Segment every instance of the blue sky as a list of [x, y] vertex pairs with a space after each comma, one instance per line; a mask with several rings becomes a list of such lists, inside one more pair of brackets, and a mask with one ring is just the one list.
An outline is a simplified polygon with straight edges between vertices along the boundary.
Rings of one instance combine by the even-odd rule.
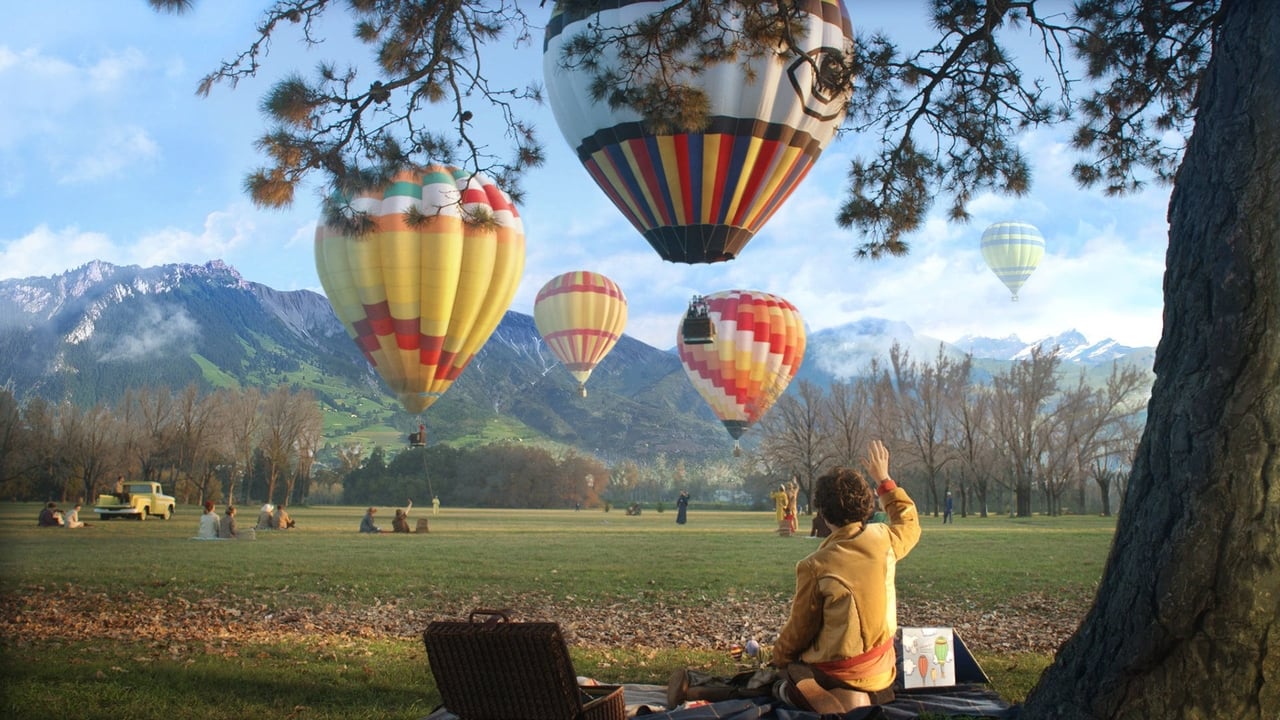
[[[260, 163], [252, 144], [264, 126], [257, 104], [272, 80], [293, 69], [309, 72], [321, 60], [359, 61], [367, 55], [337, 21], [319, 29], [327, 42], [308, 51], [294, 34], [276, 39], [262, 76], [200, 98], [193, 93], [200, 77], [247, 45], [263, 4], [238, 0], [201, 0], [192, 15], [155, 15], [143, 0], [66, 0], [56, 3], [16, 3], [0, 34], [0, 207], [0, 279], [55, 275], [95, 259], [143, 266], [224, 259], [247, 279], [281, 289], [320, 289], [311, 250], [318, 200], [314, 190], [303, 191], [290, 211], [256, 210], [242, 192], [243, 176]], [[529, 176], [521, 205], [528, 245], [526, 270], [512, 309], [529, 314], [539, 286], [558, 272], [593, 269], [618, 281], [629, 299], [628, 334], [658, 347], [669, 347], [689, 295], [736, 288], [762, 290], [784, 296], [799, 308], [811, 332], [870, 317], [903, 321], [918, 333], [952, 342], [965, 334], [1036, 339], [1076, 328], [1094, 341], [1109, 337], [1129, 345], [1155, 345], [1160, 334], [1168, 188], [1157, 186], [1118, 200], [1074, 187], [1068, 172], [1076, 156], [1064, 142], [1067, 130], [1035, 130], [1021, 140], [1034, 163], [1034, 191], [1023, 198], [982, 195], [971, 204], [972, 222], [949, 225], [939, 210], [913, 238], [910, 257], [870, 262], [852, 256], [858, 237], [834, 224], [849, 161], [872, 139], [843, 136], [828, 148], [804, 183], [736, 261], [706, 266], [665, 264], [592, 183], [555, 127], [549, 108], [528, 107], [548, 151], [548, 164]], [[986, 225], [1007, 218], [1032, 222], [1047, 239], [1046, 256], [1015, 302], [983, 262], [978, 241]], [[921, 32], [921, 20], [877, 2], [850, 2], [855, 27], [884, 30], [904, 42]], [[490, 64], [514, 86], [540, 79], [539, 43], [515, 50], [506, 45]], [[527, 7], [539, 23], [550, 12], [531, 1]]]

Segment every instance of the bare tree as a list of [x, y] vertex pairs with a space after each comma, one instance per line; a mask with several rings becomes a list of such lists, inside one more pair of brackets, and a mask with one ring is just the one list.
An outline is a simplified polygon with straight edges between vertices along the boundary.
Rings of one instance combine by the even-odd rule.
[[838, 464], [856, 468], [864, 455], [869, 442], [873, 439], [871, 417], [872, 412], [870, 380], [859, 378], [849, 381], [833, 383], [829, 389], [825, 409], [828, 418], [829, 436], [832, 446], [831, 459]]
[[948, 357], [940, 344], [933, 364], [923, 364], [911, 358], [909, 353], [896, 341], [889, 351], [889, 375], [885, 378], [890, 385], [901, 432], [896, 443], [907, 450], [906, 458], [920, 469], [928, 495], [929, 507], [936, 517], [940, 509], [942, 471], [954, 458], [952, 451], [954, 430], [951, 421], [954, 416], [953, 405], [964, 399], [964, 391], [969, 382], [970, 365], [967, 358], [957, 362]]
[[992, 406], [997, 439], [1008, 463], [1008, 482], [1014, 491], [1016, 505], [1013, 512], [1020, 518], [1032, 515], [1032, 489], [1044, 445], [1051, 435], [1049, 429], [1054, 421], [1049, 409], [1049, 403], [1058, 390], [1057, 370], [1061, 362], [1056, 348], [1050, 352], [1036, 346], [1027, 358], [1015, 362], [1007, 371], [997, 374], [993, 379], [994, 402]]
[[1113, 512], [1111, 501], [1113, 489], [1121, 499], [1124, 493], [1124, 481], [1131, 470], [1134, 455], [1141, 433], [1141, 428], [1136, 415], [1120, 421], [1111, 427], [1101, 441], [1100, 453], [1094, 458], [1090, 474], [1096, 485], [1101, 497], [1103, 515], [1111, 516]]
[[988, 517], [988, 495], [991, 481], [996, 471], [997, 457], [997, 446], [994, 438], [993, 415], [993, 391], [988, 387], [971, 382], [959, 401], [949, 404], [949, 410], [952, 414], [951, 422], [955, 430], [952, 440], [956, 456], [959, 461], [959, 480], [962, 517], [967, 516], [970, 494], [976, 499], [979, 517]]
[[296, 444], [302, 431], [303, 413], [299, 411], [300, 397], [305, 396], [314, 404], [309, 392], [295, 394], [287, 387], [279, 386], [264, 399], [262, 410], [262, 431], [258, 446], [267, 462], [267, 485], [266, 500], [273, 503], [276, 498], [275, 492], [277, 481], [290, 475], [292, 462], [296, 456]]
[[226, 419], [230, 429], [230, 438], [236, 470], [232, 471], [228, 499], [234, 499], [234, 479], [237, 474], [242, 478], [245, 502], [247, 503], [250, 486], [249, 480], [252, 474], [254, 463], [254, 453], [257, 446], [257, 439], [263, 425], [262, 415], [260, 411], [263, 401], [260, 391], [256, 388], [245, 388], [231, 394], [224, 406]]
[[287, 476], [284, 498], [284, 504], [293, 502], [296, 497], [294, 493], [296, 485], [301, 481], [304, 490], [309, 479], [315, 454], [321, 445], [324, 421], [322, 412], [312, 393], [308, 391], [294, 394], [290, 406], [290, 411], [296, 428], [293, 449], [296, 460], [294, 471]]
[[108, 472], [114, 461], [113, 455], [119, 446], [119, 424], [110, 410], [101, 404], [86, 410], [65, 402], [58, 410], [59, 436], [59, 448], [64, 458], [69, 475], [63, 500], [79, 498], [92, 503], [99, 486], [105, 484]]
[[784, 468], [793, 475], [806, 499], [804, 505], [810, 505], [813, 481], [835, 460], [826, 404], [821, 387], [802, 379], [794, 393], [784, 393], [760, 422], [762, 436], [760, 454], [769, 457], [774, 468]]
[[174, 412], [172, 392], [166, 388], [144, 388], [127, 391], [123, 403], [123, 417], [127, 439], [126, 444], [143, 480], [161, 482], [161, 472], [169, 446], [167, 436], [170, 430]]

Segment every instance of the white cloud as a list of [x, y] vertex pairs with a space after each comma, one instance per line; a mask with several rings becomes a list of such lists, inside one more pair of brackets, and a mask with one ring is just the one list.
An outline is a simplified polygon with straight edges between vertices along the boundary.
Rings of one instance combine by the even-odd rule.
[[54, 275], [95, 260], [121, 265], [153, 266], [174, 263], [202, 263], [212, 259], [233, 257], [236, 251], [248, 245], [255, 236], [256, 227], [253, 219], [242, 205], [208, 214], [199, 233], [175, 227], [168, 227], [147, 234], [135, 241], [110, 237], [107, 233], [86, 231], [70, 226], [55, 230], [42, 224], [24, 236], [11, 240], [0, 239], [0, 279]]
[[136, 49], [107, 53], [90, 62], [76, 62], [32, 48], [18, 50], [0, 45], [0, 95], [6, 99], [0, 106], [0, 148], [15, 148], [31, 137], [47, 138], [44, 142], [54, 146], [64, 140], [58, 137], [88, 117], [100, 120], [106, 108], [121, 99], [121, 91], [133, 77], [146, 69], [145, 56]]
[[84, 232], [73, 226], [54, 231], [45, 225], [40, 225], [27, 235], [11, 241], [0, 240], [0, 279], [21, 278], [36, 276], [51, 276], [96, 259], [112, 262], [121, 262], [119, 251], [105, 234], [93, 232]]
[[160, 148], [144, 129], [134, 126], [124, 126], [110, 129], [93, 138], [94, 146], [86, 149], [71, 159], [58, 159], [53, 162], [59, 169], [57, 183], [65, 185], [88, 183], [120, 176], [132, 165], [151, 163], [160, 156]]
[[255, 226], [253, 218], [239, 205], [228, 210], [213, 212], [206, 216], [201, 233], [194, 233], [180, 228], [170, 227], [144, 235], [129, 249], [135, 263], [146, 266], [180, 262], [200, 263], [212, 258], [225, 258], [244, 245], [254, 236]]

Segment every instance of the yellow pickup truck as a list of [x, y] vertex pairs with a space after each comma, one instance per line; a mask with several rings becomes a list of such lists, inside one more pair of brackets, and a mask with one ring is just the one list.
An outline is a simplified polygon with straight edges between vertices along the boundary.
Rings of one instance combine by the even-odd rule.
[[175, 498], [164, 494], [159, 483], [136, 481], [124, 484], [123, 492], [119, 494], [99, 494], [95, 502], [94, 510], [103, 521], [118, 517], [125, 517], [144, 520], [151, 516], [156, 516], [166, 520], [174, 514]]

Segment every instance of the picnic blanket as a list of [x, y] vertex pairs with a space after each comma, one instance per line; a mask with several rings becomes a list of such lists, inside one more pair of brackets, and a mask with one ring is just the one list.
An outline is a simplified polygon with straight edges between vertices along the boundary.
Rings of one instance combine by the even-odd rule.
[[[961, 716], [1002, 720], [1016, 720], [1019, 707], [1011, 706], [986, 686], [973, 684], [925, 690], [898, 691], [896, 700], [884, 706], [858, 709], [840, 717], [844, 720], [911, 720], [925, 713], [944, 716]], [[640, 717], [651, 720], [821, 720], [822, 716], [816, 713], [803, 711], [768, 698], [760, 698], [724, 701], [680, 709], [671, 710], [665, 707], [666, 686], [639, 684], [623, 684], [628, 717]], [[458, 720], [457, 716], [441, 707], [424, 720]]]

